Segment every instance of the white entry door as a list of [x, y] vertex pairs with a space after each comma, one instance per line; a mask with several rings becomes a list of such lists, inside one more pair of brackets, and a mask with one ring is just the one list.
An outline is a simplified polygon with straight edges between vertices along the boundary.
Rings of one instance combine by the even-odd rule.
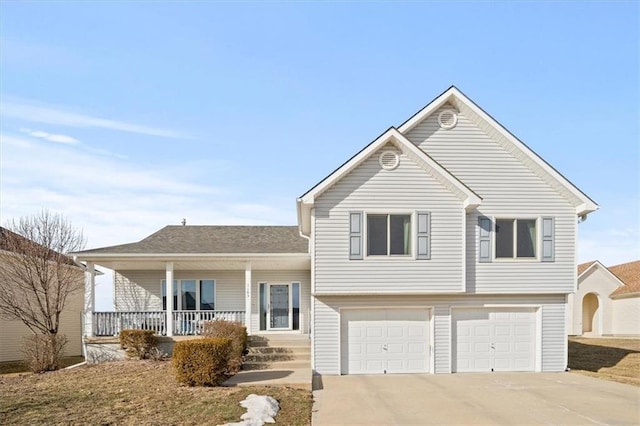
[[267, 301], [268, 305], [267, 314], [267, 318], [268, 330], [292, 330], [292, 304], [290, 286], [289, 284], [268, 284], [268, 297]]
[[341, 374], [382, 374], [405, 373], [424, 373], [429, 371], [429, 311], [425, 309], [349, 309], [341, 311]]
[[452, 369], [454, 372], [529, 371], [535, 371], [535, 309], [527, 309], [467, 308], [457, 308], [452, 310], [454, 354]]

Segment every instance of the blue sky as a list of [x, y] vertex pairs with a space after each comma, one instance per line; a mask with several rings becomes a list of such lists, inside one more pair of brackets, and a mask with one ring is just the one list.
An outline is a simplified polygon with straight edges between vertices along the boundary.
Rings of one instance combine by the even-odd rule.
[[[302, 2], [221, 2], [0, 2], [0, 7], [0, 220], [5, 220], [35, 213], [42, 208], [63, 212], [75, 225], [84, 229], [90, 248], [139, 240], [160, 228], [186, 218], [189, 224], [296, 224], [295, 199], [391, 125], [397, 126], [453, 83], [602, 206], [579, 227], [579, 261], [597, 258], [609, 265], [639, 258], [640, 68], [639, 2]], [[100, 279], [98, 309], [110, 306], [109, 275]]]

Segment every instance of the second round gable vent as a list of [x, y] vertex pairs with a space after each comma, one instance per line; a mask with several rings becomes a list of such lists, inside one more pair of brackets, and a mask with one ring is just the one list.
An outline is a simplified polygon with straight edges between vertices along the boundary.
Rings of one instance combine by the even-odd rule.
[[386, 170], [393, 170], [398, 166], [399, 162], [399, 157], [397, 153], [393, 151], [385, 151], [380, 154], [379, 158], [379, 162], [382, 168]]
[[453, 110], [442, 110], [438, 116], [438, 123], [442, 129], [450, 129], [456, 126], [457, 122], [457, 113]]

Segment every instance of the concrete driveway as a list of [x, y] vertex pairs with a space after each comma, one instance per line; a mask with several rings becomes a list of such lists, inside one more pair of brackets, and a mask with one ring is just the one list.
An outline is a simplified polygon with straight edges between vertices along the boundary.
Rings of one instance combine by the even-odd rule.
[[334, 425], [366, 424], [370, 425], [485, 424], [524, 425], [534, 424], [591, 425], [605, 425], [640, 424], [640, 388], [571, 373], [493, 373], [487, 374], [347, 376], [324, 376], [316, 378], [319, 389], [314, 392], [313, 426]]

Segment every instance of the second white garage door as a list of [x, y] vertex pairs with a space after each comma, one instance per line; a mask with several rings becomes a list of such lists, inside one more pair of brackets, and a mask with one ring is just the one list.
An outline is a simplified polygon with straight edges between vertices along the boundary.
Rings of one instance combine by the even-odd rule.
[[495, 308], [457, 308], [452, 310], [453, 346], [453, 372], [524, 371], [534, 371], [535, 365], [535, 350], [536, 332], [535, 309]]
[[383, 374], [406, 373], [423, 373], [429, 371], [429, 311], [425, 309], [343, 309], [341, 313], [341, 374]]

